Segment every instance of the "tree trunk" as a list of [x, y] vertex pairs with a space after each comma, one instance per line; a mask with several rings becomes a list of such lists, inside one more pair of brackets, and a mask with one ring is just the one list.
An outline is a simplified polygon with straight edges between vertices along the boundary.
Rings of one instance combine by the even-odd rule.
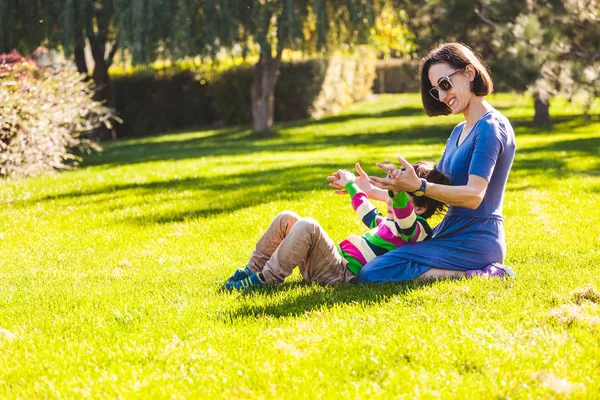
[[274, 91], [278, 79], [281, 56], [279, 51], [274, 59], [270, 49], [261, 52], [260, 58], [254, 69], [254, 73], [251, 91], [252, 113], [253, 128], [255, 133], [264, 134], [270, 132], [273, 126], [274, 114]]
[[550, 100], [548, 96], [545, 96], [538, 93], [534, 93], [534, 103], [535, 111], [534, 120], [534, 124], [541, 126], [550, 124], [550, 117], [549, 112]]
[[84, 46], [76, 45], [74, 52], [75, 63], [77, 68], [79, 72], [87, 75], [88, 74], [88, 70], [85, 58], [85, 48]]
[[113, 107], [112, 84], [108, 72], [108, 66], [103, 57], [99, 58], [94, 57], [95, 64], [92, 76], [96, 86], [94, 97], [94, 100], [100, 101], [104, 101], [106, 106]]
[[[92, 75], [95, 85], [95, 92], [93, 98], [94, 100], [103, 102], [105, 106], [114, 109], [113, 86], [108, 71], [110, 64], [111, 58], [107, 61], [104, 57], [104, 46], [97, 46], [92, 45], [92, 53], [95, 63]], [[114, 141], [117, 138], [114, 126], [110, 131], [110, 136]]]

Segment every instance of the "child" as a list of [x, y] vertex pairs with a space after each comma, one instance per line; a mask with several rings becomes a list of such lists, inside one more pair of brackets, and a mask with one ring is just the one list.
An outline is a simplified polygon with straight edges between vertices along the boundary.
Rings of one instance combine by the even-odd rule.
[[[246, 289], [250, 287], [271, 284], [281, 284], [297, 265], [304, 280], [324, 285], [330, 285], [357, 281], [360, 270], [367, 262], [397, 247], [427, 239], [432, 230], [425, 220], [435, 213], [445, 211], [446, 205], [436, 200], [402, 192], [395, 194], [390, 191], [387, 203], [388, 212], [386, 219], [375, 207], [356, 183], [355, 174], [345, 170], [339, 170], [335, 175], [340, 177], [335, 182], [338, 186], [346, 188], [351, 197], [352, 206], [361, 220], [370, 230], [362, 236], [352, 235], [336, 246], [323, 229], [314, 219], [300, 217], [291, 211], [284, 211], [275, 218], [268, 229], [259, 240], [246, 268], [237, 270], [228, 280], [224, 289]], [[434, 183], [450, 184], [449, 179], [438, 170], [432, 162], [420, 162], [412, 165], [418, 176]], [[395, 175], [402, 172], [395, 168], [388, 173]]]

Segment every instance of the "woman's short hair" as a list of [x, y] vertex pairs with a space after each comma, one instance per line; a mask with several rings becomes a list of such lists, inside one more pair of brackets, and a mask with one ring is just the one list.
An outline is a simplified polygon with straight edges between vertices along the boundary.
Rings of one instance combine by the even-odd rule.
[[471, 91], [477, 96], [484, 96], [490, 94], [493, 90], [493, 83], [489, 73], [489, 69], [482, 59], [475, 54], [469, 47], [460, 43], [447, 43], [433, 50], [426, 56], [422, 60], [420, 66], [420, 88], [423, 105], [425, 110], [429, 116], [447, 115], [451, 113], [450, 108], [442, 102], [435, 99], [430, 95], [429, 91], [432, 87], [428, 76], [428, 72], [431, 66], [440, 63], [445, 63], [456, 69], [460, 69], [472, 64], [477, 74], [471, 84]]

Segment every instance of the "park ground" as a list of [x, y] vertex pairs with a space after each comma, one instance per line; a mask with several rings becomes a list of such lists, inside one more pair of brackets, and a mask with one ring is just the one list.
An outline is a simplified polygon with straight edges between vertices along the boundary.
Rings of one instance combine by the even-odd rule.
[[459, 117], [426, 118], [417, 95], [382, 96], [322, 120], [278, 124], [272, 137], [256, 138], [246, 126], [203, 130], [107, 143], [103, 153], [87, 156], [80, 170], [16, 181], [0, 182], [0, 348], [0, 398], [418, 398], [597, 398], [600, 394], [600, 113], [597, 107], [588, 118], [567, 101], [554, 100], [551, 110], [555, 124], [543, 129], [531, 125], [533, 106], [527, 97], [502, 93], [491, 97], [491, 103], [508, 116], [515, 126], [518, 148], [504, 203], [508, 249], [507, 263], [518, 273], [514, 280], [469, 279], [397, 284], [324, 287], [301, 283], [297, 273], [282, 287], [243, 293], [220, 291], [221, 284], [237, 268], [244, 265], [257, 239], [277, 213], [287, 208], [319, 220], [335, 241], [364, 230], [345, 197], [332, 194], [325, 177], [338, 168], [350, 169], [358, 159], [369, 174], [380, 173], [373, 163], [401, 155], [410, 161], [439, 159], [447, 137]]

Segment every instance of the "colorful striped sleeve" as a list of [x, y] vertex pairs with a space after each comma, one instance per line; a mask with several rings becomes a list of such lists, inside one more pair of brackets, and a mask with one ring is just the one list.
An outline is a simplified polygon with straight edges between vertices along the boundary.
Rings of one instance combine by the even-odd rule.
[[384, 219], [377, 209], [370, 201], [366, 193], [361, 190], [356, 183], [350, 182], [345, 185], [345, 188], [351, 197], [352, 206], [360, 219], [369, 228], [373, 228], [379, 225]]
[[418, 220], [411, 201], [408, 195], [404, 192], [400, 192], [392, 198], [392, 214], [394, 222], [390, 230], [393, 234], [401, 239], [404, 243], [412, 243], [416, 241], [420, 241], [424, 239], [423, 234], [425, 230], [421, 223]]

